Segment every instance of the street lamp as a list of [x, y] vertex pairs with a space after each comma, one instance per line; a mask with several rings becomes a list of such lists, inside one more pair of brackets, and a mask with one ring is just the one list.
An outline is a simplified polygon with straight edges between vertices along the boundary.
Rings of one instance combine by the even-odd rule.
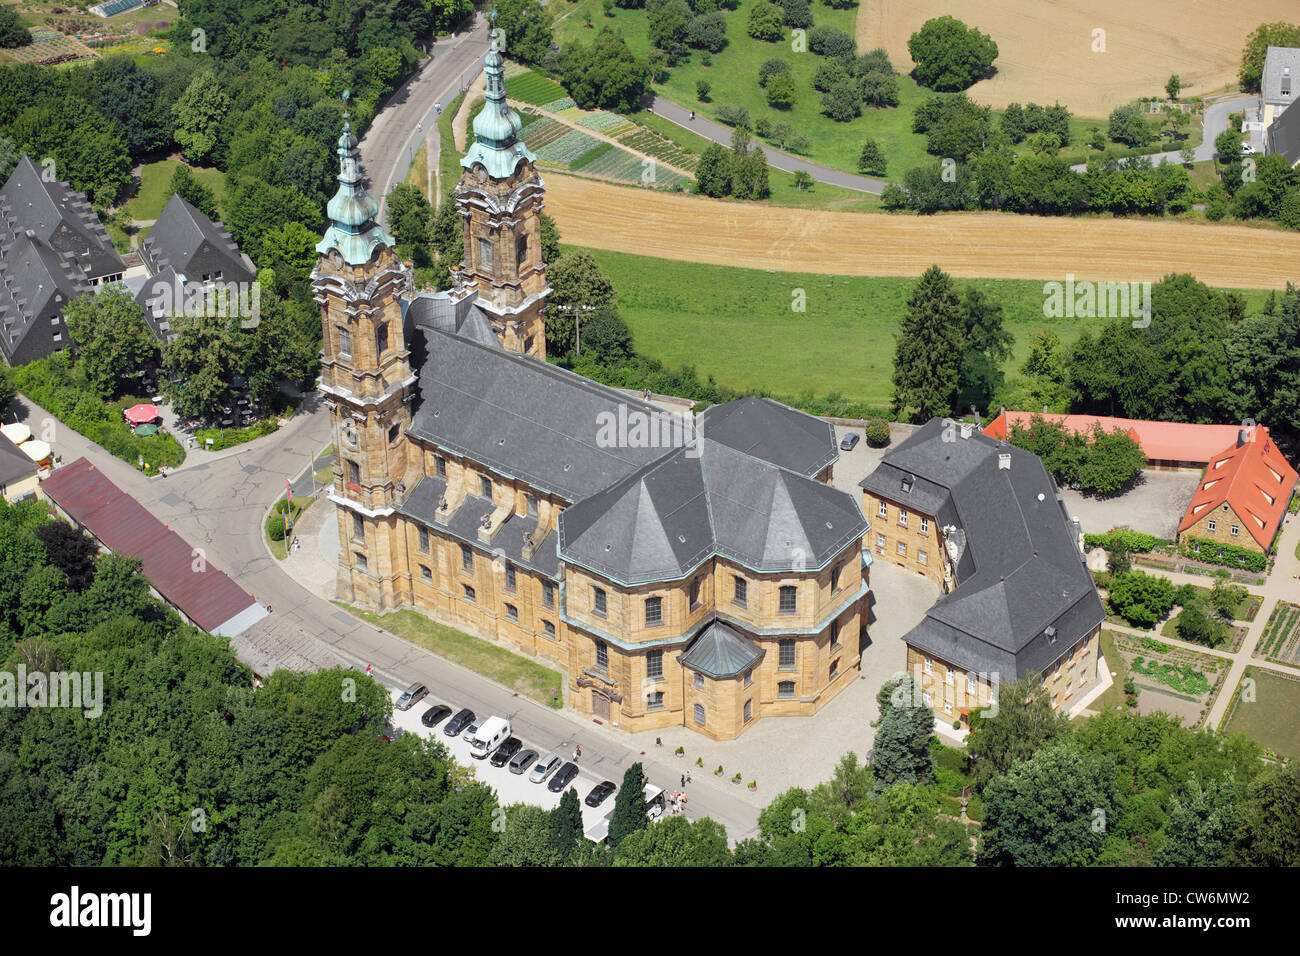
[[587, 306], [550, 306], [557, 311], [569, 313], [574, 313], [575, 325], [575, 352], [580, 355], [580, 313], [597, 311], [597, 307]]

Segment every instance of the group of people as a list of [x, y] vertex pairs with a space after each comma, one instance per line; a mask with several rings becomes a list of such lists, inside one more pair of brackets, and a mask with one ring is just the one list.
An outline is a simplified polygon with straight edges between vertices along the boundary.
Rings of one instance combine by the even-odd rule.
[[684, 792], [679, 791], [671, 794], [672, 814], [677, 815], [683, 812], [688, 799]]

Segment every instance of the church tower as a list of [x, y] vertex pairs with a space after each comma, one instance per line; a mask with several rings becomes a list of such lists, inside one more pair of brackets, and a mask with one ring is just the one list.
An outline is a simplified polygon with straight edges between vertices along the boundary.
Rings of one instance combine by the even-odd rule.
[[326, 207], [330, 224], [316, 250], [321, 254], [311, 276], [314, 296], [322, 312], [323, 340], [320, 387], [330, 411], [335, 447], [335, 484], [330, 496], [337, 509], [340, 549], [336, 591], [341, 600], [381, 609], [395, 606], [394, 584], [399, 570], [394, 564], [406, 550], [398, 543], [399, 525], [394, 511], [405, 493], [406, 435], [415, 381], [403, 329], [401, 297], [410, 290], [411, 272], [393, 251], [394, 242], [376, 220], [379, 205], [363, 186], [357, 146], [345, 113], [344, 128], [337, 144], [339, 189]]
[[541, 255], [540, 213], [543, 207], [543, 183], [534, 166], [535, 157], [518, 137], [522, 126], [519, 115], [507, 105], [502, 56], [498, 48], [498, 32], [493, 28], [489, 50], [485, 58], [485, 105], [473, 122], [474, 141], [460, 165], [465, 169], [456, 190], [456, 204], [464, 223], [465, 260], [453, 296], [462, 295], [476, 287], [479, 294], [475, 304], [487, 314], [503, 348], [545, 360], [544, 311], [549, 288]]

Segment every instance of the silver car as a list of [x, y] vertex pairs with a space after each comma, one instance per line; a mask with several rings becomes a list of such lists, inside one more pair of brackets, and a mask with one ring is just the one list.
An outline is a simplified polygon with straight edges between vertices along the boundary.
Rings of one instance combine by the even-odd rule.
[[477, 719], [471, 723], [461, 735], [461, 739], [472, 742], [480, 726], [483, 721]]
[[529, 776], [530, 783], [541, 783], [553, 772], [559, 767], [562, 761], [559, 755], [552, 752], [547, 754], [538, 760]]

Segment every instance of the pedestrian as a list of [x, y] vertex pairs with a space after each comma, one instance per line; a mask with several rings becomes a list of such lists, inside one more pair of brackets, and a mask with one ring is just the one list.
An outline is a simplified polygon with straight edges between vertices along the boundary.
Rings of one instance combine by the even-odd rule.
[[695, 112], [693, 109], [690, 113], [690, 119], [692, 122], [695, 118]]
[[686, 773], [686, 782], [688, 785], [691, 781], [691, 775], [689, 769]]
[[684, 772], [681, 776], [681, 787], [685, 787], [686, 782], [686, 778]]
[[366, 676], [370, 676], [372, 672], [372, 666], [369, 664], [367, 664], [365, 670]]

